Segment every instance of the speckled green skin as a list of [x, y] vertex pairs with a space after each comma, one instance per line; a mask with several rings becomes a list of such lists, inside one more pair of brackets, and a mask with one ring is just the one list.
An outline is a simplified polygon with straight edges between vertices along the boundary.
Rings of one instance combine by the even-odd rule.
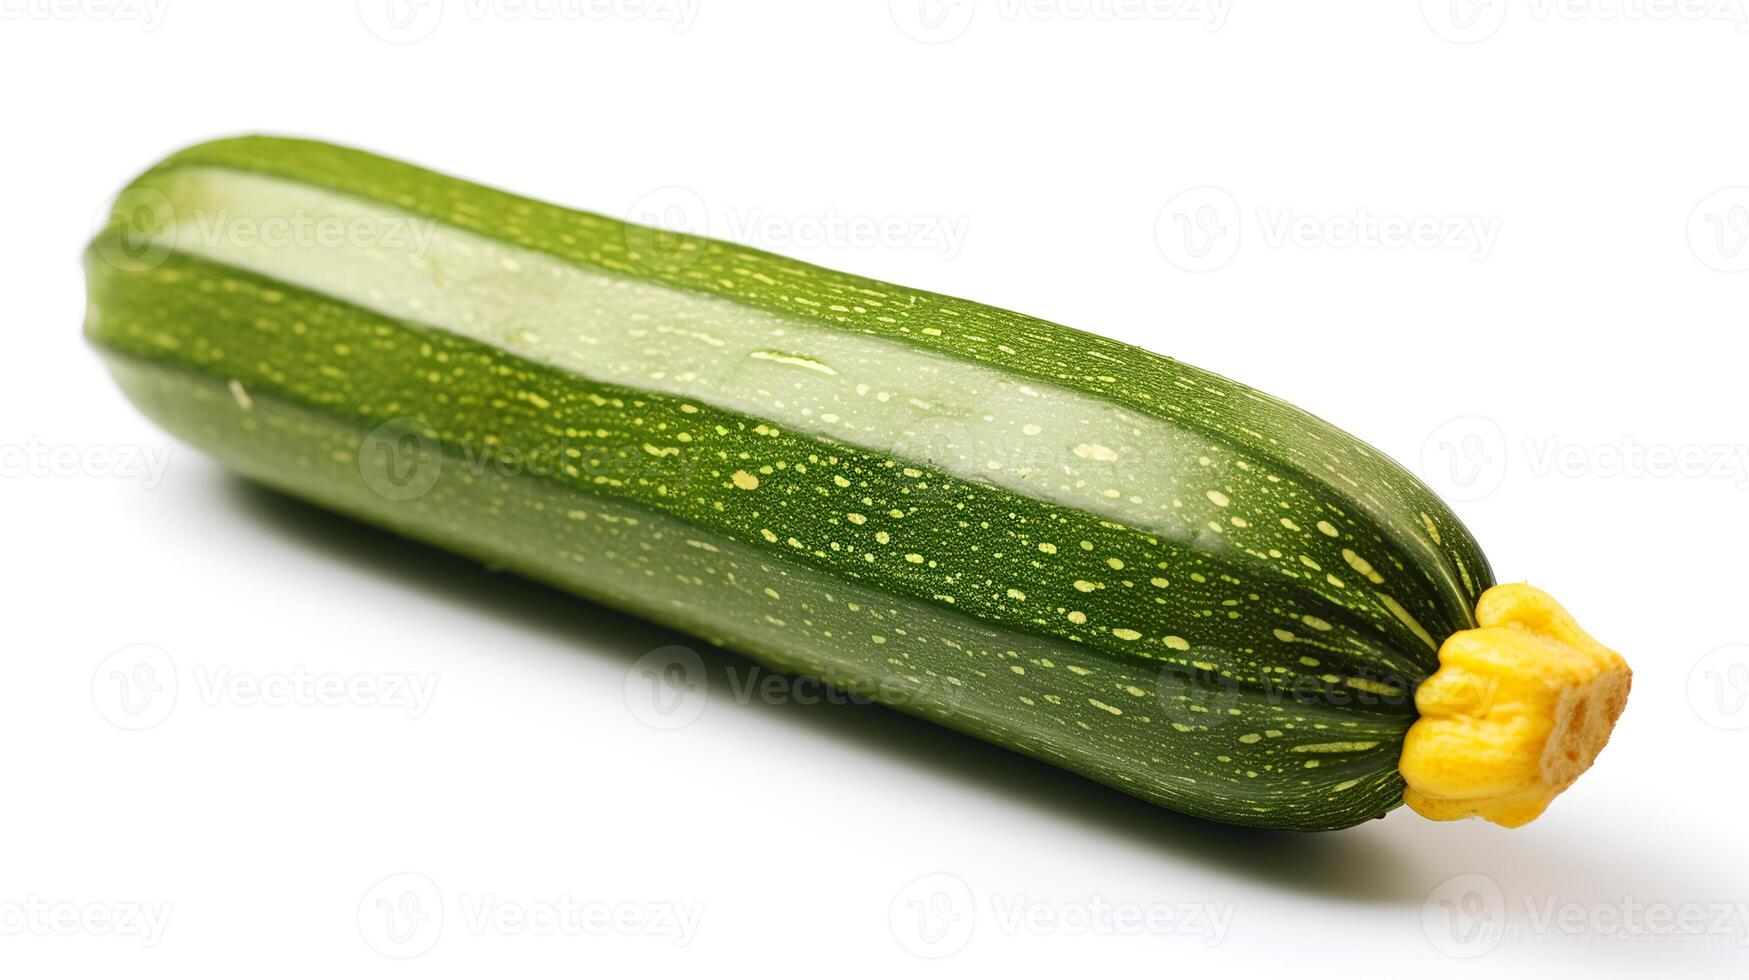
[[1143, 528], [957, 472], [670, 395], [601, 383], [506, 350], [133, 238], [113, 223], [87, 254], [90, 303], [86, 331], [131, 399], [168, 430], [252, 478], [381, 525], [504, 566], [740, 650], [779, 670], [808, 673], [1183, 812], [1236, 824], [1306, 830], [1338, 829], [1382, 815], [1402, 802], [1397, 763], [1416, 685], [1438, 666], [1432, 644], [1472, 624], [1470, 610], [1493, 579], [1483, 556], [1456, 518], [1414, 477], [1359, 441], [1276, 399], [1164, 357], [1010, 312], [833, 272], [731, 244], [662, 233], [530, 201], [357, 151], [301, 141], [251, 137], [191, 147], [143, 175], [122, 198], [123, 217], [138, 227], [166, 173], [189, 166], [250, 171], [354, 195], [610, 274], [737, 303], [1078, 393], [1172, 427], [1171, 454], [1183, 477], [1180, 525]]

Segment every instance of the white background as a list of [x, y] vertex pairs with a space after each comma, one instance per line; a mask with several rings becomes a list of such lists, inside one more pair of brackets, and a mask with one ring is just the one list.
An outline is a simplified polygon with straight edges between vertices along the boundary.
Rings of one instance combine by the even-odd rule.
[[[1749, 257], [1749, 40], [1742, 2], [1537, 4], [1077, 3], [628, 1], [617, 7], [429, 0], [398, 27], [380, 3], [0, 0], [6, 355], [0, 362], [6, 634], [0, 697], [7, 788], [0, 832], [0, 973], [10, 976], [618, 976], [935, 974], [1193, 976], [1549, 976], [1740, 975], [1749, 957], [1749, 783], [1749, 628], [1742, 616], [1749, 523], [1749, 422], [1743, 385]], [[1599, 766], [1530, 828], [1429, 824], [1405, 810], [1355, 831], [1314, 837], [1248, 833], [1195, 822], [879, 708], [739, 696], [747, 663], [699, 646], [709, 685], [691, 725], [657, 728], [633, 663], [686, 638], [323, 515], [240, 484], [139, 417], [82, 342], [79, 252], [109, 194], [160, 156], [192, 141], [255, 130], [351, 143], [575, 207], [666, 219], [824, 264], [1019, 309], [1165, 352], [1288, 398], [1386, 449], [1447, 493], [1506, 579], [1545, 586], [1637, 668], [1634, 698]], [[313, 679], [434, 684], [427, 704], [361, 688], [340, 703], [262, 703], [247, 686]], [[157, 693], [140, 716], [116, 703], [121, 678], [150, 679]], [[540, 914], [565, 899], [613, 917], [547, 927]]]

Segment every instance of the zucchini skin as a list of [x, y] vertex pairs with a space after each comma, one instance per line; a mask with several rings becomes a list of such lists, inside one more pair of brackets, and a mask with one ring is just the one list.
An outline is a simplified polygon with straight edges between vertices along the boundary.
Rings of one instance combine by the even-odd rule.
[[[1188, 814], [1246, 826], [1327, 831], [1381, 816], [1403, 801], [1397, 764], [1418, 684], [1437, 668], [1437, 642], [1466, 627], [1493, 574], [1471, 536], [1430, 490], [1380, 453], [1309, 414], [1239, 384], [1127, 345], [995, 308], [839, 273], [731, 244], [647, 229], [535, 202], [355, 150], [297, 140], [253, 136], [189, 147], [137, 178], [87, 254], [87, 334], [130, 399], [164, 428], [253, 480], [701, 636], [786, 672], [805, 673]], [[337, 200], [431, 224], [440, 247], [423, 257], [395, 244], [273, 250], [190, 235], [201, 215], [307, 200], [311, 214], [339, 214]], [[679, 346], [655, 347], [640, 378], [614, 368], [611, 352], [682, 341], [638, 333], [661, 330], [719, 341], [702, 354], [704, 382], [667, 367]], [[1004, 413], [1030, 398], [1042, 408], [1033, 442]], [[1134, 439], [1118, 448], [1061, 437], [1082, 425]], [[491, 278], [467, 263], [489, 252], [507, 271]], [[353, 281], [345, 271], [372, 262], [386, 271]]]

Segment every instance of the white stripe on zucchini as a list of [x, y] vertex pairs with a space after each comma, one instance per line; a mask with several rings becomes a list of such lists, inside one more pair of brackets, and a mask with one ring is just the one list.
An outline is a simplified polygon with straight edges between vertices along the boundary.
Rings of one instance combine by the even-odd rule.
[[[767, 314], [727, 300], [592, 270], [386, 206], [304, 184], [221, 168], [182, 168], [159, 180], [173, 205], [175, 225], [161, 236], [167, 247], [252, 271], [390, 316], [445, 330], [593, 380], [663, 393], [774, 421], [783, 427], [848, 443], [1084, 510], [1215, 554], [1250, 553], [1339, 590], [1371, 584], [1381, 606], [1435, 648], [1424, 627], [1383, 587], [1391, 570], [1347, 549], [1348, 565], [1367, 568], [1370, 577], [1331, 568], [1302, 552], [1277, 548], [1281, 526], [1337, 540], [1343, 533], [1320, 515], [1282, 506], [1294, 492], [1268, 471], [1234, 472], [1232, 461], [1184, 447], [1181, 429], [1105, 401], [893, 343]], [[225, 234], [225, 228], [281, 228], [295, 219], [311, 226], [370, 229], [370, 233], [328, 239]], [[1273, 481], [1279, 490], [1260, 500], [1242, 489]], [[529, 392], [537, 404], [553, 395]]]

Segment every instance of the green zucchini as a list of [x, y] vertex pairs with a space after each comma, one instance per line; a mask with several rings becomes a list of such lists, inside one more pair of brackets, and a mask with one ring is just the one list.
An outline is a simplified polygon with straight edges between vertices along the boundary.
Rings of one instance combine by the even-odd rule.
[[684, 630], [784, 671], [810, 675], [1189, 814], [1258, 827], [1324, 830], [1380, 817], [1405, 799], [1398, 764], [1421, 683], [1438, 669], [1440, 641], [1468, 628], [1493, 574], [1471, 535], [1431, 491], [1387, 457], [1311, 415], [1248, 387], [1140, 349], [1007, 311], [827, 270], [744, 247], [561, 209], [358, 151], [312, 142], [251, 136], [179, 151], [135, 180], [88, 251], [88, 336], [129, 398], [166, 429], [253, 480]]

